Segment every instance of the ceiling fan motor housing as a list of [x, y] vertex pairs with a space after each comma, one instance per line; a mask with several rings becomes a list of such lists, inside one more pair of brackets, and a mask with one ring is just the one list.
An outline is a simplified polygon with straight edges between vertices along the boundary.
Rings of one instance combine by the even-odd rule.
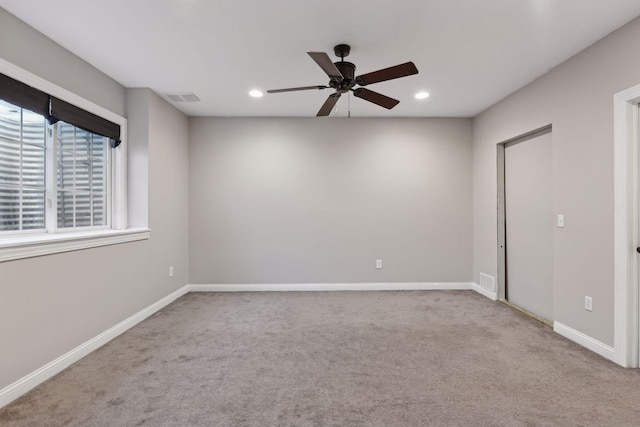
[[329, 85], [337, 90], [342, 93], [346, 93], [356, 84], [355, 75], [356, 66], [352, 63], [344, 61], [340, 61], [333, 64], [338, 68], [344, 79], [332, 79], [329, 84]]
[[355, 75], [356, 66], [352, 63], [344, 61], [344, 57], [348, 56], [350, 52], [350, 46], [346, 44], [339, 44], [334, 47], [334, 54], [342, 59], [338, 62], [333, 63], [339, 71], [343, 78], [332, 78], [329, 83], [330, 87], [334, 88], [338, 93], [347, 93], [356, 84]]

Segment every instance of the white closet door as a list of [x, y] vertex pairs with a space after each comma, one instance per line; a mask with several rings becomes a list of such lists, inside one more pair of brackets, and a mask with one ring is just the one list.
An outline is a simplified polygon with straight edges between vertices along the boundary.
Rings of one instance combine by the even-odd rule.
[[507, 144], [505, 148], [505, 209], [506, 231], [506, 297], [509, 302], [549, 321], [553, 320], [553, 222], [551, 177], [552, 171], [552, 135], [550, 131]]

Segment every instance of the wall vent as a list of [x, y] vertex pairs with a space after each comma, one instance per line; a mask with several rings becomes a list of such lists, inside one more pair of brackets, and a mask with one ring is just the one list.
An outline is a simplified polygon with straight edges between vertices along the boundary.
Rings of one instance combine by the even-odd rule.
[[480, 273], [480, 281], [479, 285], [484, 289], [493, 293], [497, 292], [496, 291], [495, 277], [482, 273]]
[[175, 102], [199, 102], [200, 100], [195, 94], [191, 93], [169, 93], [165, 94], [168, 98]]

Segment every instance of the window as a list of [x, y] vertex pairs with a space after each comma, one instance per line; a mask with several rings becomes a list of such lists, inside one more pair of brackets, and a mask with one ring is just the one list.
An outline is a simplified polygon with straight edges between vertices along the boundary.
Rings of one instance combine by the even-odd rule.
[[[108, 228], [110, 224], [110, 209], [111, 146], [109, 138], [82, 129], [62, 121], [49, 125], [43, 116], [0, 99], [0, 232], [27, 233], [68, 231], [72, 229], [91, 229]], [[54, 170], [55, 178], [49, 172]]]
[[0, 262], [43, 255], [148, 239], [151, 233], [147, 228], [127, 229], [127, 213], [126, 144], [123, 139], [126, 134], [126, 119], [0, 59]]
[[61, 229], [83, 227], [102, 227], [110, 225], [108, 219], [108, 206], [110, 167], [110, 146], [108, 138], [88, 132], [63, 122], [59, 122], [53, 127], [57, 128], [52, 133], [55, 137], [54, 145], [56, 149], [56, 195], [51, 199], [57, 203], [57, 228]]

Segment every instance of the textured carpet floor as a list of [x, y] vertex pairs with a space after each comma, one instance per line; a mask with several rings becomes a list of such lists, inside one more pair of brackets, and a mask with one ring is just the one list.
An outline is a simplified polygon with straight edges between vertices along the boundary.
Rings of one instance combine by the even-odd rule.
[[505, 306], [468, 291], [399, 291], [395, 292], [193, 293], [185, 296], [0, 411], [0, 426], [50, 426], [67, 425], [92, 426], [281, 426], [409, 426], [428, 425], [494, 426], [569, 425], [640, 426], [640, 370], [623, 369], [553, 333], [550, 329]]

